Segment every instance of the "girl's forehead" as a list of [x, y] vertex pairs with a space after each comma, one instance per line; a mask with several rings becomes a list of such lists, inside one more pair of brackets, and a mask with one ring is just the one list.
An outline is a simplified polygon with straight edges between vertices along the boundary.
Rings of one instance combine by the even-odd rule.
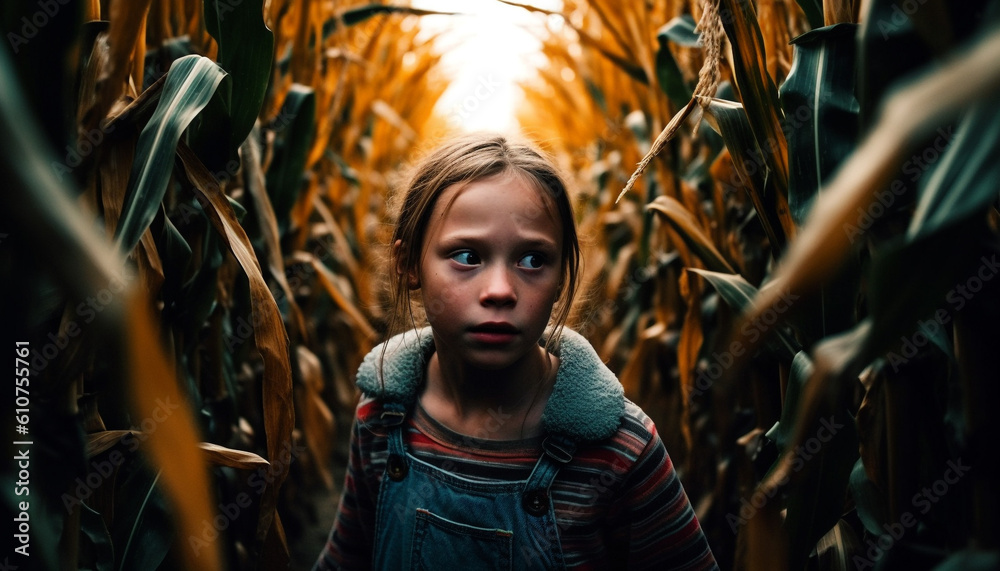
[[[516, 170], [508, 170], [490, 176], [459, 182], [443, 189], [435, 205], [434, 209], [438, 217], [446, 216], [456, 201], [471, 187], [476, 189], [493, 191], [498, 194], [485, 193], [487, 199], [491, 196], [499, 198], [501, 193], [519, 193], [521, 197], [534, 202], [546, 215], [558, 222], [558, 208], [550, 190], [544, 187], [540, 182], [530, 175]], [[475, 198], [483, 198], [481, 194]]]

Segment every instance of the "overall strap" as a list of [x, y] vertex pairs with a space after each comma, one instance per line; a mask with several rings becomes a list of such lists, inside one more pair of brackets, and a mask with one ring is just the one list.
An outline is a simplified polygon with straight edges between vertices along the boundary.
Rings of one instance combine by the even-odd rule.
[[401, 403], [389, 401], [383, 404], [383, 411], [380, 416], [380, 422], [382, 426], [388, 429], [388, 447], [389, 455], [386, 466], [386, 473], [393, 481], [399, 481], [407, 475], [407, 467], [404, 438], [404, 421], [406, 417], [406, 407]]
[[542, 442], [543, 453], [540, 457], [527, 481], [522, 497], [522, 503], [527, 512], [537, 517], [547, 513], [551, 502], [549, 490], [559, 469], [571, 461], [576, 449], [576, 442], [570, 438], [556, 434], [548, 434]]

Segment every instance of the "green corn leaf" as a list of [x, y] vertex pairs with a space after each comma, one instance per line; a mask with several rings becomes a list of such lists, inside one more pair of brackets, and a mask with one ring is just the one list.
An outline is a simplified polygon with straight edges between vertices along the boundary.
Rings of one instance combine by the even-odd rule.
[[316, 101], [313, 89], [304, 85], [294, 84], [288, 93], [274, 125], [275, 135], [274, 157], [266, 176], [268, 194], [278, 223], [280, 234], [285, 234], [290, 224], [290, 214], [302, 187], [302, 174], [305, 170], [315, 131]]
[[79, 506], [80, 510], [80, 540], [86, 547], [81, 550], [89, 554], [93, 559], [87, 563], [80, 561], [81, 568], [88, 568], [90, 564], [95, 571], [112, 571], [114, 567], [114, 557], [111, 537], [101, 515], [86, 504], [81, 502]]
[[226, 76], [225, 72], [209, 59], [198, 56], [187, 56], [175, 61], [168, 72], [162, 94], [156, 110], [140, 135], [130, 176], [127, 192], [116, 232], [116, 242], [120, 252], [127, 253], [132, 251], [160, 208], [173, 169], [176, 147], [182, 133], [214, 96]]
[[156, 569], [164, 560], [171, 546], [175, 535], [171, 524], [171, 519], [158, 484], [161, 473], [152, 474], [144, 467], [140, 466], [129, 474], [119, 493], [119, 503], [123, 508], [123, 512], [117, 516], [112, 534], [115, 539], [114, 545], [121, 551], [116, 555], [117, 569], [123, 571], [134, 569]]
[[784, 451], [792, 438], [792, 431], [795, 425], [797, 410], [803, 388], [813, 371], [813, 364], [807, 353], [799, 350], [792, 359], [787, 386], [784, 398], [785, 404], [782, 408], [780, 418], [766, 434], [769, 439], [773, 440], [780, 450]]
[[797, 2], [805, 14], [809, 23], [812, 28], [821, 28], [824, 24], [824, 10], [821, 0], [797, 0]]
[[[803, 569], [815, 544], [835, 525], [842, 515], [845, 495], [853, 467], [859, 457], [857, 429], [853, 418], [845, 408], [839, 414], [824, 418], [805, 445], [791, 452], [804, 462], [813, 464], [812, 469], [789, 496], [787, 503], [787, 512], [785, 527], [789, 534], [790, 569]], [[837, 430], [828, 441], [822, 440], [833, 431], [828, 426], [833, 426]], [[817, 454], [810, 453], [817, 441], [821, 446]]]
[[794, 50], [793, 64], [787, 77], [779, 92], [785, 117], [785, 132], [788, 143], [789, 173], [788, 202], [792, 218], [798, 224], [802, 224], [814, 197], [824, 182], [856, 145], [858, 104], [855, 98], [855, 34], [858, 27], [851, 23], [815, 29], [793, 40]]
[[862, 130], [870, 126], [889, 90], [902, 78], [920, 69], [933, 57], [928, 46], [919, 38], [910, 21], [893, 0], [872, 0], [868, 5], [868, 12], [861, 15], [861, 22], [857, 40], [858, 58], [857, 93]]
[[[792, 67], [780, 93], [785, 119], [784, 127], [788, 145], [789, 173], [788, 204], [791, 217], [798, 226], [802, 224], [815, 198], [824, 184], [856, 146], [858, 134], [858, 104], [855, 97], [855, 37], [858, 27], [853, 24], [839, 24], [815, 29], [793, 40], [794, 56]], [[806, 340], [817, 340], [833, 332], [845, 330], [853, 324], [859, 268], [853, 263], [838, 274], [835, 281], [824, 287], [821, 298], [815, 306], [804, 310], [812, 319], [804, 320], [801, 332]]]
[[967, 549], [957, 552], [950, 556], [942, 563], [934, 568], [934, 571], [988, 571], [1000, 568], [1000, 553], [993, 551]]
[[684, 14], [674, 18], [658, 30], [658, 36], [666, 39], [676, 44], [686, 47], [700, 47], [700, 35], [696, 30], [696, 24], [693, 18], [690, 14]]
[[[937, 331], [951, 319], [941, 310], [961, 310], [966, 299], [956, 290], [972, 279], [997, 273], [997, 259], [981, 255], [982, 234], [985, 230], [985, 211], [997, 198], [996, 180], [1000, 180], [1000, 162], [996, 161], [995, 150], [1000, 144], [1000, 109], [989, 102], [975, 104], [958, 124], [949, 145], [935, 165], [920, 179], [918, 205], [904, 239], [885, 247], [873, 265], [869, 295], [870, 309], [876, 320], [869, 342], [873, 353], [890, 348], [904, 336]], [[905, 287], [919, 282], [920, 288]]]
[[677, 33], [677, 29], [681, 27], [674, 23], [681, 18], [676, 18], [661, 28], [657, 36], [659, 44], [656, 56], [656, 72], [657, 80], [662, 91], [666, 94], [677, 109], [682, 108], [690, 99], [692, 95], [692, 90], [687, 84], [679, 67], [669, 47], [671, 39], [670, 33]]
[[[789, 490], [786, 502], [787, 514], [784, 526], [789, 536], [789, 569], [803, 569], [814, 546], [840, 519], [852, 470], [859, 456], [857, 428], [853, 416], [844, 405], [845, 395], [853, 387], [848, 381], [857, 379], [863, 357], [858, 341], [869, 331], [869, 322], [865, 321], [852, 331], [826, 339], [813, 349], [814, 361], [811, 365], [804, 355], [794, 360], [779, 422], [768, 433], [777, 442], [784, 442], [784, 452], [776, 465], [784, 466], [782, 472], [796, 483]], [[765, 477], [773, 480], [776, 476], [772, 473]]]
[[[695, 268], [688, 268], [688, 270], [706, 278], [728, 305], [739, 314], [743, 314], [745, 310], [752, 302], [758, 291], [755, 287], [738, 274], [729, 274], [703, 270]], [[793, 359], [799, 352], [799, 343], [781, 327], [775, 329], [775, 335], [772, 339], [768, 339], [768, 344], [771, 350], [787, 359]], [[759, 329], [755, 328], [751, 330], [759, 335]], [[751, 334], [749, 329], [747, 334]]]
[[[377, 15], [384, 14], [400, 14], [420, 16], [433, 15], [452, 15], [456, 13], [413, 8], [406, 6], [398, 6], [378, 4], [370, 4], [345, 10], [339, 15], [345, 26], [349, 27], [363, 22]], [[323, 35], [324, 39], [336, 31], [339, 24], [338, 18], [332, 18], [323, 24]]]
[[270, 77], [274, 45], [274, 36], [263, 20], [263, 0], [244, 0], [236, 4], [223, 0], [207, 0], [204, 5], [206, 27], [219, 44], [218, 61], [232, 79], [232, 97], [230, 105], [232, 120], [229, 143], [230, 151], [234, 153], [250, 132], [260, 112]]
[[889, 522], [888, 512], [885, 495], [868, 477], [863, 464], [863, 459], [859, 457], [852, 471], [849, 485], [859, 518], [867, 532], [878, 535], [885, 533], [883, 526]]

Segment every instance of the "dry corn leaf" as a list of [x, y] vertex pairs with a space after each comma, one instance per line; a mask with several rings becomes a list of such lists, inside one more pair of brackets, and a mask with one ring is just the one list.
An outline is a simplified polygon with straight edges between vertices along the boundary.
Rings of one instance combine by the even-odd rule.
[[273, 482], [263, 493], [257, 530], [257, 538], [262, 542], [275, 514], [279, 489], [287, 474], [289, 464], [275, 462], [283, 452], [293, 445], [294, 407], [292, 396], [292, 384], [287, 335], [277, 306], [264, 278], [250, 242], [214, 177], [185, 144], [178, 144], [177, 152], [186, 175], [204, 202], [205, 212], [220, 235], [243, 269], [249, 279], [255, 342], [264, 363], [262, 398], [268, 458], [274, 463]]
[[269, 467], [271, 465], [268, 461], [256, 454], [246, 451], [233, 449], [207, 442], [201, 442], [199, 445], [205, 457], [206, 461], [214, 465], [224, 466], [237, 469], [246, 470], [252, 470]]
[[708, 236], [691, 213], [677, 200], [668, 196], [660, 196], [647, 206], [647, 209], [661, 214], [664, 218], [680, 236], [687, 245], [699, 258], [709, 270], [732, 274], [737, 273], [719, 252]]

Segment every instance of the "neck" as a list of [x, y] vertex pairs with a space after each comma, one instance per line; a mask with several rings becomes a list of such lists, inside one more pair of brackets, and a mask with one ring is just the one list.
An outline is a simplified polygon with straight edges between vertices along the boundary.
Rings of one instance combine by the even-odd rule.
[[[480, 425], [487, 421], [490, 439], [516, 438], [537, 434], [540, 430], [541, 414], [554, 382], [558, 361], [542, 348], [538, 347], [512, 366], [501, 370], [485, 370], [454, 362], [436, 352], [432, 355], [427, 368], [427, 384], [420, 398], [422, 406], [433, 418], [459, 433], [471, 434], [482, 433]], [[496, 418], [504, 419], [500, 426], [496, 426]]]

